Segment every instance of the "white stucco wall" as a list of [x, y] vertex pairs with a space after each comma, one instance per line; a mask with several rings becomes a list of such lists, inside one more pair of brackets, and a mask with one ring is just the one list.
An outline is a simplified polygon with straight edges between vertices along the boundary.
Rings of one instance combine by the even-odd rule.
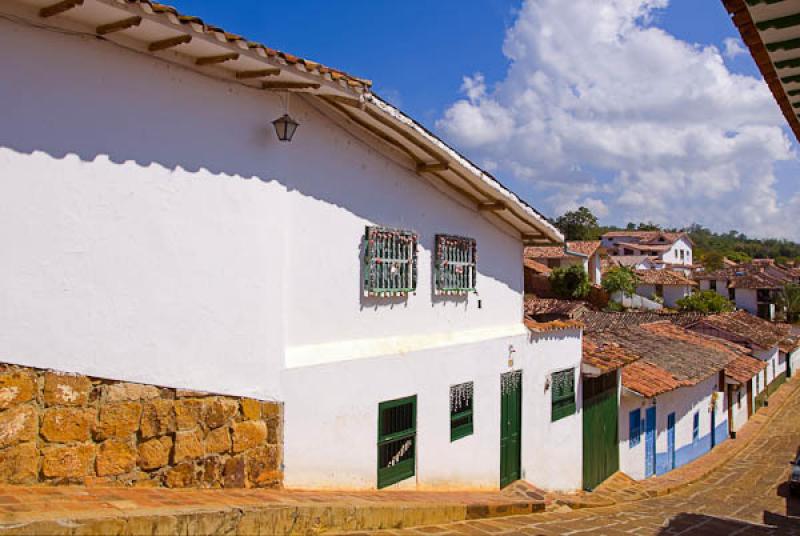
[[738, 309], [742, 309], [756, 316], [758, 312], [757, 299], [757, 292], [755, 289], [735, 288], [735, 303]]
[[732, 390], [733, 402], [732, 410], [733, 416], [732, 429], [737, 432], [748, 420], [747, 388], [746, 384]]
[[769, 385], [776, 377], [786, 371], [786, 364], [785, 359], [781, 359], [778, 347], [775, 347], [768, 350], [756, 350], [753, 352], [755, 357], [767, 363], [767, 368], [762, 372], [766, 386]]
[[[665, 252], [660, 257], [666, 262], [676, 264], [692, 264], [692, 248], [690, 243], [684, 238], [680, 238]], [[680, 251], [684, 251], [684, 257], [682, 260], [680, 256]]]
[[[663, 285], [663, 303], [665, 306], [675, 308], [678, 300], [690, 294], [691, 292], [691, 287], [687, 285]], [[655, 295], [656, 289], [655, 285], [647, 284], [637, 285], [636, 293], [641, 296], [650, 299]]]
[[[567, 489], [580, 488], [581, 414], [550, 424], [543, 379], [549, 371], [580, 364], [580, 334], [541, 336], [532, 344], [522, 324], [522, 244], [513, 232], [490, 223], [475, 208], [437, 189], [393, 156], [353, 136], [299, 96], [292, 99], [291, 111], [301, 126], [290, 144], [277, 142], [270, 121], [284, 112], [277, 95], [208, 78], [95, 39], [29, 29], [0, 19], [0, 46], [15, 53], [0, 56], [0, 66], [10, 74], [0, 86], [4, 112], [0, 133], [0, 241], [12, 247], [0, 267], [0, 360], [118, 379], [285, 401], [286, 405], [286, 485], [375, 487], [376, 403], [414, 392], [419, 395], [419, 486], [496, 487], [499, 476], [499, 374], [507, 368], [508, 344], [516, 346], [515, 367], [524, 371], [523, 468], [526, 478], [543, 487]], [[368, 224], [408, 228], [419, 232], [418, 292], [405, 298], [364, 298], [361, 292], [361, 239]], [[431, 252], [436, 232], [475, 237], [478, 249], [478, 295], [442, 298], [432, 295]], [[448, 387], [474, 377], [478, 405], [475, 436], [445, 446]]]
[[[484, 342], [471, 347], [455, 346], [440, 350], [414, 352], [391, 358], [356, 360], [334, 365], [323, 365], [288, 369], [282, 375], [286, 387], [285, 464], [287, 487], [320, 487], [370, 489], [376, 486], [378, 406], [380, 402], [417, 394], [417, 427], [416, 476], [393, 486], [397, 488], [495, 488], [499, 485], [500, 443], [500, 375], [511, 370], [522, 370], [522, 477], [537, 485], [553, 489], [575, 489], [581, 486], [582, 419], [579, 375], [580, 353], [579, 331], [536, 336], [531, 340], [525, 335]], [[474, 434], [454, 442], [450, 441], [449, 386], [469, 381], [474, 382]], [[574, 367], [578, 412], [554, 423], [550, 422], [551, 393], [544, 388], [549, 373]], [[509, 367], [509, 345], [513, 346], [513, 366]]]
[[[658, 475], [666, 472], [667, 438], [667, 420], [670, 413], [675, 413], [675, 433], [676, 467], [680, 466], [710, 450], [710, 440], [711, 420], [710, 413], [712, 394], [718, 387], [718, 374], [714, 374], [696, 385], [675, 390], [652, 399], [646, 399], [624, 392], [620, 402], [619, 423], [619, 434], [620, 470], [635, 479], [645, 479], [645, 422], [646, 408], [656, 405], [656, 467]], [[728, 438], [727, 429], [727, 403], [725, 394], [720, 391], [716, 403], [716, 445]], [[629, 413], [637, 408], [641, 408], [641, 436], [638, 444], [630, 446]], [[693, 417], [699, 411], [699, 439], [693, 442]]]

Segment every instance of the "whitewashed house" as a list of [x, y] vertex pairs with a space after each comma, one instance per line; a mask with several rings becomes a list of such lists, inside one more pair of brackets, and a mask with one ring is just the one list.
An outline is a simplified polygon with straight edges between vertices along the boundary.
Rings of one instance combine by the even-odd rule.
[[[0, 4], [0, 37], [2, 66], [0, 144], [0, 239], [8, 252], [0, 266], [0, 361], [122, 380], [283, 402], [283, 483], [286, 487], [364, 489], [388, 486], [416, 489], [495, 488], [522, 477], [543, 488], [568, 490], [581, 487], [581, 333], [578, 324], [541, 325], [523, 322], [523, 244], [560, 243], [563, 237], [534, 209], [398, 110], [371, 93], [369, 81], [248, 41], [148, 0], [9, 1]], [[291, 142], [278, 141], [275, 128], [286, 134], [299, 122]]]
[[681, 232], [649, 231], [611, 231], [604, 234], [601, 238], [602, 245], [612, 257], [622, 256], [649, 257], [658, 268], [670, 268], [683, 271], [688, 277], [693, 263], [693, 243], [688, 234]]
[[758, 368], [760, 362], [733, 345], [691, 332], [667, 321], [616, 329], [595, 331], [585, 335], [589, 342], [613, 358], [626, 363], [622, 369], [622, 386], [619, 404], [619, 465], [621, 470], [633, 478], [640, 479], [668, 472], [699, 457], [727, 439], [730, 431], [727, 368], [742, 361]]
[[567, 241], [565, 246], [533, 246], [525, 248], [525, 258], [542, 264], [550, 268], [564, 268], [575, 265], [580, 265], [588, 275], [590, 282], [596, 285], [600, 285], [602, 281], [602, 258], [604, 251], [600, 241]]
[[751, 349], [753, 356], [765, 363], [764, 368], [746, 385], [747, 403], [752, 405], [754, 411], [763, 406], [768, 398], [786, 380], [787, 366], [786, 353], [781, 352], [781, 345], [785, 346], [789, 337], [789, 330], [787, 326], [772, 323], [757, 317], [744, 311], [737, 311], [703, 317], [691, 326], [692, 330], [736, 343]]
[[673, 270], [663, 269], [665, 270], [640, 270], [636, 271], [637, 283], [636, 294], [646, 298], [662, 300], [665, 306], [673, 308], [677, 307], [677, 301], [692, 294], [693, 288], [697, 286], [696, 282]]

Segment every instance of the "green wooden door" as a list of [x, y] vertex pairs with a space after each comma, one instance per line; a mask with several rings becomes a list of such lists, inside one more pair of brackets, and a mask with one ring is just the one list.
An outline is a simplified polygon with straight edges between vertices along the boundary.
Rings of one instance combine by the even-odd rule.
[[500, 467], [500, 486], [504, 487], [521, 478], [521, 422], [522, 396], [521, 371], [514, 371], [501, 375], [501, 429], [500, 448], [501, 452]]
[[585, 378], [583, 382], [583, 488], [590, 491], [619, 469], [617, 380], [616, 371], [596, 378]]

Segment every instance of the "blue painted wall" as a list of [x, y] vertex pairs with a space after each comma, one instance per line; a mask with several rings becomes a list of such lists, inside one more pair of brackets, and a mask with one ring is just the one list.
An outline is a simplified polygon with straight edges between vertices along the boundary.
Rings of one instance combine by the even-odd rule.
[[[711, 434], [699, 437], [697, 441], [692, 442], [676, 449], [675, 456], [675, 468], [679, 467], [696, 459], [711, 450]], [[672, 469], [669, 465], [669, 457], [667, 452], [656, 452], [656, 474], [660, 475], [668, 472]], [[716, 445], [718, 446], [728, 439], [728, 429], [727, 420], [724, 420], [721, 424], [716, 427]]]

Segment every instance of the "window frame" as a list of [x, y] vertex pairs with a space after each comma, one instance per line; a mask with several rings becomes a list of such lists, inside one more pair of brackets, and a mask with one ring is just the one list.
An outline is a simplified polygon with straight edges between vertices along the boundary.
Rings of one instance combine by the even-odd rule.
[[[575, 375], [575, 368], [569, 368], [551, 372], [550, 377], [551, 401], [551, 422], [555, 422], [559, 420], [575, 414], [577, 410], [576, 398]], [[568, 374], [571, 378], [571, 392], [567, 394], [557, 394], [556, 383], [556, 377], [562, 374]]]
[[[378, 406], [377, 452], [377, 487], [380, 489], [404, 480], [415, 475], [416, 467], [417, 425], [417, 394], [411, 396], [380, 402]], [[390, 443], [409, 438], [413, 439], [413, 450], [410, 459], [401, 461], [390, 467], [381, 467], [380, 455], [381, 447]], [[402, 406], [411, 403], [411, 427], [406, 429], [385, 434], [381, 433], [383, 426], [384, 411]]]
[[[363, 238], [363, 276], [362, 281], [364, 295], [373, 297], [402, 296], [416, 291], [418, 280], [417, 265], [419, 237], [414, 230], [392, 228], [380, 226], [366, 226]], [[391, 275], [379, 274], [377, 267], [391, 263], [396, 263], [401, 269], [405, 268], [405, 274], [401, 274], [405, 281], [397, 286], [379, 284], [377, 280], [381, 278], [384, 283], [392, 280]], [[380, 238], [385, 241], [390, 237], [397, 239], [401, 242], [410, 241], [411, 251], [404, 257], [386, 256], [386, 248], [392, 249], [403, 244], [389, 244], [385, 242], [379, 246], [376, 241]], [[401, 250], [397, 249], [395, 253]]]
[[[474, 382], [470, 381], [450, 386], [450, 441], [453, 442], [473, 434], [474, 432]], [[469, 389], [469, 409], [457, 411], [453, 404], [454, 398], [454, 391], [463, 387]], [[458, 425], [454, 424], [457, 422], [468, 417], [468, 422]]]
[[693, 443], [699, 441], [699, 431], [700, 421], [699, 417], [700, 417], [699, 411], [696, 411], [693, 416], [692, 440]]
[[[463, 295], [476, 291], [477, 269], [477, 242], [475, 238], [445, 234], [436, 234], [434, 248], [434, 292], [439, 295]], [[445, 268], [451, 265], [463, 267], [467, 272], [467, 281], [471, 286], [445, 286], [445, 279], [450, 275]], [[448, 242], [454, 242], [453, 247], [457, 249], [460, 242], [464, 250], [460, 253], [468, 255], [466, 259], [456, 260], [447, 258], [446, 249]]]
[[641, 408], [637, 408], [629, 412], [629, 448], [635, 447], [641, 443], [642, 425], [641, 412]]

